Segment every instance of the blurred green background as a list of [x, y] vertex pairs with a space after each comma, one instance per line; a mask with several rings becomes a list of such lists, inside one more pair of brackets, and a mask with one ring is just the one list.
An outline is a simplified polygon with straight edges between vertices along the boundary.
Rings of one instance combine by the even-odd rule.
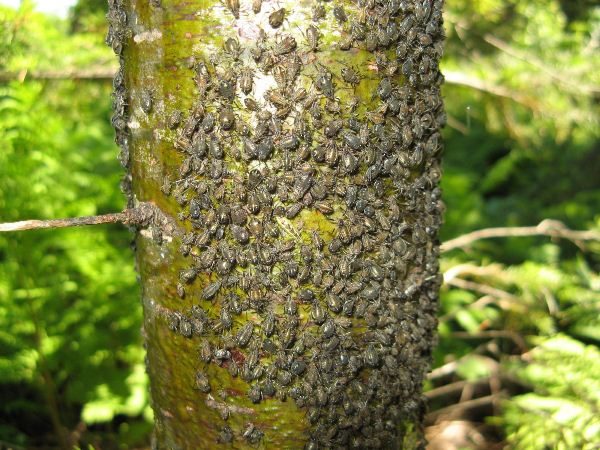
[[[557, 219], [570, 229], [600, 231], [600, 9], [593, 0], [448, 0], [445, 18], [448, 41], [443, 67], [447, 80], [444, 91], [448, 116], [443, 185], [447, 210], [442, 242], [484, 227], [535, 225], [545, 219]], [[442, 263], [445, 280], [441, 297], [439, 345], [427, 387], [430, 410], [427, 420], [430, 448], [593, 449], [600, 441], [600, 244], [596, 241], [574, 241], [537, 236], [483, 240], [444, 253]], [[43, 230], [0, 235], [0, 449], [76, 447], [102, 449], [148, 448], [151, 419], [140, 331], [141, 312], [128, 230], [116, 225], [77, 229]], [[0, 5], [0, 222], [99, 214], [118, 211], [125, 206], [118, 184], [122, 174], [110, 123], [112, 82], [107, 77], [117, 62], [104, 43], [106, 0], [80, 0], [65, 19], [39, 14], [29, 0], [16, 9]]]

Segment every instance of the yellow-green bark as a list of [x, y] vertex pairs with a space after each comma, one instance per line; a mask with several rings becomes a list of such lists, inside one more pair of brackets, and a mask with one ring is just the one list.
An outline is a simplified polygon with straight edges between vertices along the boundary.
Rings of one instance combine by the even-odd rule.
[[[144, 322], [157, 448], [413, 448], [420, 445], [421, 385], [434, 339], [438, 278], [436, 234], [440, 223], [438, 127], [443, 123], [438, 66], [441, 39], [441, 1], [293, 1], [261, 2], [226, 0], [111, 0], [109, 42], [121, 57], [122, 69], [115, 82], [115, 126], [127, 174], [123, 185], [131, 203], [152, 202], [177, 224], [168, 234], [156, 223], [152, 233], [136, 233], [137, 263], [143, 290]], [[252, 323], [252, 335], [246, 339], [241, 331]], [[267, 331], [269, 317], [274, 318], [275, 330]], [[259, 104], [256, 109], [246, 100], [249, 96]], [[202, 141], [212, 142], [205, 152]]]

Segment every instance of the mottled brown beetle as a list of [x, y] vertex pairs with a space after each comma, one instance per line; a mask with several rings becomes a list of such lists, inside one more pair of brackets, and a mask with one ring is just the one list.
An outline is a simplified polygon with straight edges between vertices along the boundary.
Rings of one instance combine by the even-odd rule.
[[[245, 67], [240, 70], [240, 77], [239, 82], [240, 88], [244, 94], [248, 94], [252, 91], [253, 83], [254, 73], [252, 69], [248, 67]], [[255, 110], [259, 108], [252, 109], [248, 105], [248, 101], [252, 102], [254, 100], [247, 98], [245, 100], [246, 107], [249, 109]]]
[[289, 35], [288, 34], [275, 43], [273, 50], [273, 55], [279, 56], [287, 54], [291, 52], [296, 49], [297, 45], [295, 38]]
[[208, 300], [214, 297], [220, 289], [221, 287], [221, 281], [218, 281], [211, 283], [202, 290], [201, 296], [203, 299]]
[[323, 93], [326, 97], [330, 98], [334, 98], [334, 89], [333, 76], [328, 70], [321, 66], [319, 66], [317, 76], [315, 80], [315, 85], [318, 90]]
[[221, 361], [229, 360], [231, 357], [231, 353], [229, 350], [225, 349], [216, 349], [214, 352], [214, 358]]
[[290, 367], [290, 371], [297, 376], [299, 376], [303, 374], [306, 370], [307, 366], [305, 362], [301, 360], [296, 360], [294, 361], [293, 361]]
[[[289, 100], [284, 91], [280, 89], [276, 89], [272, 88], [272, 89], [267, 90], [265, 94], [265, 98], [274, 106], [279, 109], [288, 106]], [[271, 118], [267, 119], [268, 120]]]
[[327, 315], [324, 309], [318, 302], [319, 301], [315, 301], [313, 304], [311, 311], [311, 316], [313, 320], [317, 325], [321, 325], [326, 320], [327, 316]]
[[167, 124], [168, 128], [173, 129], [177, 128], [180, 124], [183, 118], [183, 113], [178, 110], [174, 110], [169, 116], [167, 120]]
[[255, 62], [259, 62], [261, 59], [263, 55], [264, 49], [262, 45], [260, 45], [257, 41], [256, 45], [255, 45], [250, 48], [250, 52]]
[[268, 20], [271, 27], [276, 28], [280, 27], [282, 24], [284, 20], [286, 11], [284, 7], [280, 9], [276, 10], [270, 14]]
[[359, 73], [354, 68], [348, 67], [343, 67], [341, 70], [341, 76], [344, 81], [348, 83], [353, 85], [357, 85], [360, 83], [361, 79]]
[[400, 42], [397, 44], [396, 51], [396, 55], [399, 60], [404, 60], [406, 57], [408, 53], [409, 47], [407, 43], [405, 42]]
[[256, 404], [259, 403], [262, 399], [262, 393], [259, 385], [257, 384], [253, 384], [255, 385], [252, 385], [248, 392], [248, 396], [251, 401]]
[[309, 47], [309, 51], [314, 52], [318, 51], [320, 35], [318, 28], [313, 25], [309, 25], [306, 30], [305, 34], [307, 42]]
[[140, 106], [143, 112], [147, 114], [151, 112], [153, 104], [153, 97], [151, 92], [147, 90], [143, 90], [140, 96]]
[[[228, 425], [224, 425], [220, 431], [217, 440], [218, 443], [229, 444], [233, 442], [234, 436], [233, 432]], [[220, 411], [222, 417], [225, 421], [229, 416], [229, 409], [226, 407]]]
[[375, 368], [379, 366], [381, 362], [379, 352], [371, 345], [369, 345], [366, 350], [364, 354], [364, 360], [367, 365], [373, 368]]
[[351, 49], [354, 41], [352, 37], [349, 33], [344, 32], [340, 38], [338, 42], [338, 46], [341, 50], [346, 51]]
[[271, 72], [275, 80], [280, 87], [280, 88], [284, 89], [286, 88], [288, 83], [287, 76], [287, 69], [285, 65], [283, 64], [278, 64], [273, 68]]
[[182, 281], [188, 284], [192, 283], [196, 277], [197, 275], [197, 270], [193, 268], [192, 268], [181, 271], [179, 276]]
[[346, 13], [342, 5], [337, 5], [333, 7], [333, 12], [334, 16], [339, 23], [341, 24], [347, 21], [348, 19]]
[[219, 115], [219, 119], [222, 129], [226, 130], [230, 130], [234, 126], [235, 122], [235, 117], [232, 110], [227, 108], [226, 108], [221, 111]]
[[385, 100], [391, 95], [393, 87], [392, 86], [391, 81], [388, 77], [384, 77], [380, 82], [377, 88], [377, 95], [383, 100]]
[[312, 12], [312, 20], [316, 22], [320, 21], [321, 19], [325, 18], [326, 14], [326, 10], [324, 6], [321, 2], [317, 2], [317, 3], [313, 5]]
[[239, 19], [239, 11], [240, 7], [239, 0], [225, 0], [226, 5], [236, 19]]
[[203, 393], [208, 393], [211, 391], [211, 387], [207, 375], [202, 371], [197, 371], [195, 378], [196, 388], [202, 392]]
[[418, 1], [414, 10], [416, 18], [419, 22], [426, 22], [430, 16], [431, 10], [431, 4], [429, 0], [425, 0], [419, 3]]
[[260, 106], [256, 100], [250, 97], [246, 97], [244, 100], [244, 104], [246, 108], [252, 111], [259, 111], [260, 107]]
[[362, 146], [363, 145], [359, 136], [354, 133], [350, 131], [345, 131], [342, 135], [344, 142], [353, 150], [360, 150]]
[[349, 151], [345, 151], [342, 155], [341, 162], [342, 160], [342, 167], [343, 171], [347, 174], [352, 174], [358, 169], [359, 163], [357, 158]]
[[366, 36], [365, 43], [366, 49], [370, 52], [372, 52], [376, 50], [379, 44], [378, 38], [377, 34], [373, 31], [369, 31]]
[[206, 340], [202, 340], [202, 341], [199, 348], [199, 357], [203, 362], [208, 363], [211, 361], [212, 357], [212, 351], [210, 343]]
[[252, 336], [254, 327], [253, 323], [248, 322], [239, 330], [236, 336], [236, 342], [240, 347], [244, 347], [248, 345]]
[[231, 315], [230, 311], [228, 307], [225, 306], [221, 308], [220, 315], [220, 328], [225, 330], [229, 330], [232, 327], [233, 323], [233, 319]]
[[191, 338], [193, 334], [193, 329], [192, 324], [189, 320], [182, 316], [181, 315], [179, 322], [178, 330], [177, 331], [183, 336], [187, 338]]
[[205, 133], [209, 133], [213, 130], [215, 123], [215, 119], [214, 114], [213, 114], [209, 112], [204, 117], [202, 121], [201, 126]]
[[338, 119], [336, 119], [328, 122], [325, 127], [323, 131], [325, 136], [328, 138], [332, 138], [336, 136], [341, 129], [343, 125], [343, 121]]

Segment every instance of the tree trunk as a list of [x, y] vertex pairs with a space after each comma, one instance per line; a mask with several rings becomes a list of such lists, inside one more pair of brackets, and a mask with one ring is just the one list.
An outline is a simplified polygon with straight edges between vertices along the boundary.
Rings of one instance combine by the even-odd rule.
[[444, 122], [438, 65], [443, 37], [440, 0], [289, 1], [233, 0], [110, 0], [108, 42], [120, 56], [121, 68], [115, 80], [115, 126], [126, 173], [123, 186], [131, 205], [152, 201], [169, 219], [155, 222], [151, 233], [136, 233], [137, 264], [143, 289], [144, 331], [155, 421], [156, 449], [245, 448], [414, 448], [422, 446], [421, 424], [424, 408], [421, 391], [435, 339], [437, 299], [439, 285], [437, 232], [441, 222], [439, 128]]

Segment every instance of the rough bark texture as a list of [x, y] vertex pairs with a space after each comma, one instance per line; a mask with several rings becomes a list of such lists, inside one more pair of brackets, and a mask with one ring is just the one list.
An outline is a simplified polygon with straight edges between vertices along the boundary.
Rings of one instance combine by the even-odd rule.
[[108, 42], [121, 58], [121, 68], [115, 80], [115, 126], [126, 175], [123, 186], [131, 203], [152, 202], [178, 224], [167, 233], [156, 223], [152, 233], [137, 233], [137, 262], [143, 288], [144, 326], [152, 397], [156, 420], [155, 445], [160, 449], [222, 448], [414, 448], [421, 445], [422, 387], [435, 338], [437, 299], [439, 285], [437, 232], [441, 221], [439, 128], [444, 121], [438, 66], [442, 45], [442, 0], [315, 0], [264, 2], [257, 0], [110, 0]]

